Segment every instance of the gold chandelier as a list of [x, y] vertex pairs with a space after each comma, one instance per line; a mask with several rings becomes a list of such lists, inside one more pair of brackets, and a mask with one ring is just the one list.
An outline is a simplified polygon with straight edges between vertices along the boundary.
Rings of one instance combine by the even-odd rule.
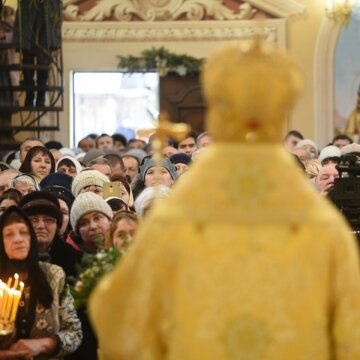
[[354, 6], [357, 0], [326, 0], [326, 14], [328, 18], [335, 21], [340, 23], [342, 25], [347, 26], [349, 23], [353, 6]]

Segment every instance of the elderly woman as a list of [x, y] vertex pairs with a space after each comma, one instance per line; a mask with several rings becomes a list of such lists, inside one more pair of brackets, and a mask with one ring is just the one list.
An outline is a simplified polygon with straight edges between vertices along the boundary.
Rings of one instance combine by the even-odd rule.
[[33, 175], [29, 174], [20, 174], [14, 178], [9, 182], [9, 186], [21, 192], [23, 194], [21, 195], [26, 195], [31, 192], [33, 192], [39, 190], [39, 183], [38, 181]]
[[41, 359], [60, 358], [76, 350], [80, 344], [82, 337], [81, 325], [73, 305], [73, 300], [65, 281], [65, 274], [61, 268], [52, 264], [40, 262], [38, 258], [38, 243], [31, 223], [25, 214], [16, 207], [9, 207], [1, 218], [0, 227], [0, 279], [5, 279], [18, 273], [25, 286], [16, 319], [16, 340], [7, 350], [0, 350], [0, 359], [30, 359], [37, 358]]
[[53, 156], [51, 152], [46, 148], [42, 146], [35, 146], [30, 149], [25, 158], [19, 169], [21, 173], [31, 174], [40, 180], [47, 176], [55, 171], [55, 161]]
[[309, 139], [302, 139], [296, 144], [295, 148], [294, 153], [296, 153], [295, 150], [299, 149], [303, 149], [306, 151], [306, 155], [307, 159], [311, 159], [318, 158], [318, 148], [315, 142]]
[[35, 231], [36, 236], [38, 243], [39, 255], [42, 260], [47, 261], [62, 267], [67, 275], [76, 275], [76, 263], [80, 260], [80, 256], [71, 246], [65, 243], [60, 234], [63, 222], [63, 214], [57, 197], [52, 193], [45, 191], [37, 191], [24, 196], [20, 202], [19, 206], [29, 218]]

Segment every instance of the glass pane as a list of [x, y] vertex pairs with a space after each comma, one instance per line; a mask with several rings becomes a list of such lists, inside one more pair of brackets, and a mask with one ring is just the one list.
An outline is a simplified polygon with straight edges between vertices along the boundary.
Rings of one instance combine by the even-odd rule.
[[74, 72], [73, 77], [73, 137], [74, 147], [83, 138], [90, 133], [95, 133], [99, 135], [105, 133], [111, 135], [114, 133], [121, 133], [129, 139], [136, 137], [136, 130], [150, 128], [154, 126], [159, 114], [159, 77], [157, 73], [139, 73], [129, 74], [118, 72]]

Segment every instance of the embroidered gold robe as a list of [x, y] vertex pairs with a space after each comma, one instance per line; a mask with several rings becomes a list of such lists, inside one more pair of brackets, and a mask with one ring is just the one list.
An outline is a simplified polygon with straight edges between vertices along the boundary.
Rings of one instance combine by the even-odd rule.
[[[360, 286], [359, 265], [356, 246], [349, 229], [326, 200], [318, 196], [282, 148], [262, 147], [256, 151], [231, 145], [225, 148], [215, 145], [179, 185], [161, 207], [155, 209], [141, 229], [134, 246], [116, 270], [101, 284], [92, 300], [92, 318], [99, 333], [100, 348], [106, 359], [184, 359], [188, 360], [251, 359], [273, 360], [288, 359], [360, 359]], [[249, 169], [248, 164], [255, 164], [256, 168]], [[240, 160], [244, 165], [237, 169]], [[226, 170], [235, 169], [232, 173]]]
[[[210, 77], [206, 87], [210, 101], [210, 127], [217, 136], [216, 141], [178, 182], [169, 197], [153, 208], [138, 233], [133, 247], [115, 270], [100, 283], [90, 300], [90, 314], [99, 338], [100, 349], [103, 359], [118, 360], [297, 360], [360, 359], [360, 279], [358, 254], [355, 240], [345, 222], [327, 200], [320, 196], [281, 145], [279, 138], [282, 109], [290, 102], [291, 84], [295, 80], [292, 65], [276, 50], [244, 47], [240, 51], [233, 45], [212, 60], [206, 73]], [[255, 69], [261, 80], [256, 83], [250, 73]]]

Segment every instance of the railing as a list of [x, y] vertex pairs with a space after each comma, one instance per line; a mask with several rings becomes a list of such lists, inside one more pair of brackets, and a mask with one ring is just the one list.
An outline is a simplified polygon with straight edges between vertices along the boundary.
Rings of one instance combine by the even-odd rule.
[[[25, 39], [31, 42], [36, 49], [37, 54], [40, 54], [48, 65], [32, 64], [23, 63], [23, 49], [18, 45], [12, 40], [5, 38], [0, 40], [0, 131], [14, 135], [22, 131], [37, 131], [39, 136], [40, 131], [55, 131], [60, 129], [59, 114], [63, 109], [63, 68], [62, 51], [61, 46], [58, 50], [49, 51], [36, 44], [28, 34], [21, 33], [19, 29], [8, 24], [0, 18], [0, 29], [4, 29], [6, 34], [14, 34], [16, 38]], [[26, 84], [23, 79], [23, 71], [32, 71], [36, 74], [40, 71], [48, 71], [49, 77], [45, 86], [30, 85]], [[31, 106], [25, 104], [25, 96], [28, 91], [36, 93], [44, 90], [46, 99], [44, 104]], [[7, 56], [10, 52], [16, 53], [17, 62], [13, 63], [9, 62]], [[14, 84], [11, 80], [10, 73], [17, 75], [20, 81]], [[50, 125], [48, 114], [52, 113]], [[11, 121], [6, 121], [9, 117]]]

